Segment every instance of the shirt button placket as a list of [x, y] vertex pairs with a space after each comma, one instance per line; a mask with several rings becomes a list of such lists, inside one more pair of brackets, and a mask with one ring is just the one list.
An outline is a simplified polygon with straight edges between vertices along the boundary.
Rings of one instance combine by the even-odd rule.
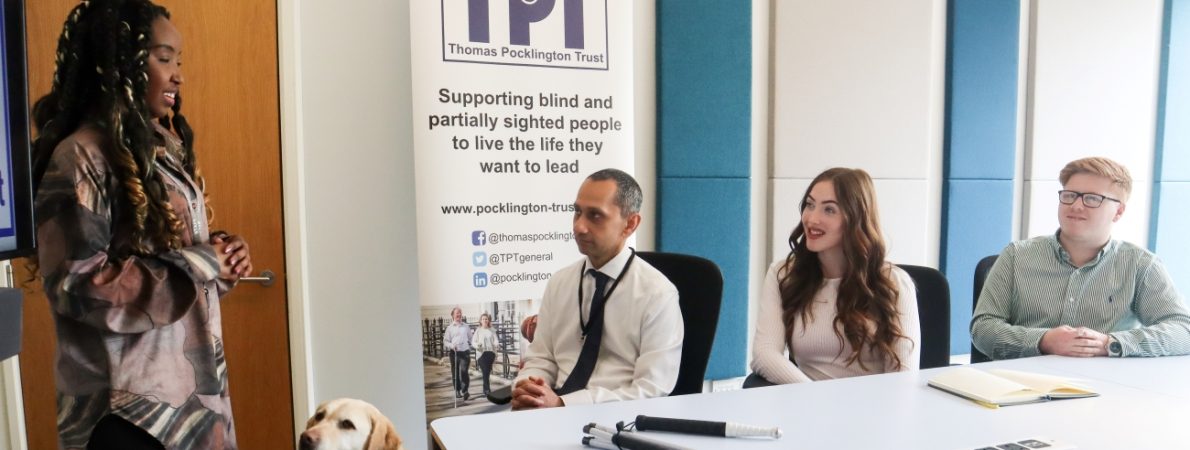
[[1075, 297], [1078, 274], [1077, 270], [1070, 275], [1065, 292], [1066, 301], [1062, 302], [1062, 308], [1061, 321], [1064, 323], [1069, 322], [1075, 315], [1075, 308], [1077, 303]]
[[1070, 277], [1067, 288], [1067, 300], [1064, 304], [1067, 306], [1066, 311], [1063, 316], [1065, 322], [1075, 322], [1079, 320], [1078, 308], [1079, 302], [1075, 299], [1080, 291], [1079, 287], [1081, 284], [1083, 270], [1080, 268], [1074, 270]]

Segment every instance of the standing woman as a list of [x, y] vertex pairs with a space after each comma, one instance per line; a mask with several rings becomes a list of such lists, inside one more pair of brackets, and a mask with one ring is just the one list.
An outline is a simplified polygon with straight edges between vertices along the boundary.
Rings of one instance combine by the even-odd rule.
[[498, 340], [496, 334], [491, 328], [491, 315], [485, 312], [480, 315], [480, 326], [476, 329], [472, 339], [472, 347], [481, 354], [477, 357], [477, 362], [481, 370], [483, 383], [483, 392], [486, 397], [490, 392], [490, 376], [495, 357], [495, 352], [498, 348]]
[[[762, 287], [751, 368], [773, 384], [794, 383], [916, 369], [919, 363], [919, 323], [914, 285], [906, 273], [885, 260], [885, 243], [880, 231], [874, 188], [870, 176], [861, 169], [834, 168], [821, 173], [812, 182], [801, 201], [801, 221], [789, 237], [791, 251], [785, 259], [772, 264]], [[788, 347], [792, 358], [784, 354]]]
[[57, 334], [56, 375], [60, 448], [68, 449], [236, 449], [222, 338], [219, 298], [253, 269], [247, 245], [241, 237], [208, 230], [209, 213], [193, 150], [194, 136], [180, 111], [182, 39], [165, 9], [145, 0], [85, 0], [70, 12], [60, 36], [52, 91], [37, 101], [32, 112], [39, 137], [33, 142], [39, 271], [51, 306]]

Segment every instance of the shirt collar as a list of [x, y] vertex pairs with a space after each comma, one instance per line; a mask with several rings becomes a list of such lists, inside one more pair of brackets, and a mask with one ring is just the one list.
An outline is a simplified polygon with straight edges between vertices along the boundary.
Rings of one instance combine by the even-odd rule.
[[173, 131], [164, 127], [156, 120], [152, 120], [151, 123], [156, 133], [160, 138], [156, 145], [155, 151], [158, 156], [164, 155], [170, 157], [171, 163], [178, 164], [177, 160], [184, 158], [182, 151], [182, 141]]
[[[1061, 261], [1073, 266], [1070, 255], [1062, 246], [1059, 238], [1062, 229], [1058, 229], [1053, 235], [1048, 238], [1051, 244], [1054, 249], [1056, 257]], [[1118, 241], [1113, 239], [1109, 239], [1106, 245], [1101, 248], [1094, 258], [1087, 263], [1084, 267], [1088, 267], [1095, 266], [1118, 247]]]
[[[632, 254], [633, 250], [629, 247], [626, 244], [619, 253], [605, 264], [602, 268], [595, 269], [606, 275], [613, 280], [620, 275], [625, 265]], [[593, 268], [594, 266], [588, 256], [587, 261], [587, 266]]]

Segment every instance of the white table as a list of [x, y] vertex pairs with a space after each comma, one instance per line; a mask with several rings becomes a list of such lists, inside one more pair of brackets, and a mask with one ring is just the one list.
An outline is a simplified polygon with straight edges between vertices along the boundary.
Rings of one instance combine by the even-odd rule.
[[718, 393], [692, 395], [541, 410], [446, 418], [434, 421], [430, 427], [436, 444], [448, 450], [512, 448], [523, 449], [581, 449], [581, 427], [590, 421], [613, 427], [616, 421], [630, 421], [637, 415], [724, 421], [780, 427], [786, 435], [780, 439], [730, 439], [650, 432], [641, 435], [696, 449], [968, 449], [1032, 437], [1048, 437], [1085, 449], [1161, 449], [1190, 448], [1190, 386], [1190, 356], [1148, 360], [1099, 358], [1091, 360], [1045, 357], [978, 364], [979, 368], [1008, 368], [1084, 379], [1102, 396], [991, 409], [926, 386], [926, 379], [946, 368]]
[[[1066, 358], [1055, 356], [1047, 356], [1033, 359], [1037, 361], [1038, 367], [1042, 367], [1065, 371], [1087, 380], [1104, 380], [1144, 390], [1173, 396], [1190, 402], [1190, 356], [1151, 358]], [[1190, 425], [1189, 417], [1186, 424]], [[1185, 448], [1190, 448], [1189, 442]]]

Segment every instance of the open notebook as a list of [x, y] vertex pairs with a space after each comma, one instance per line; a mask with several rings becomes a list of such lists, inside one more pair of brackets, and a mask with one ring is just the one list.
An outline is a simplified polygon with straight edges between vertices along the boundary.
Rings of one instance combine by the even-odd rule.
[[1065, 378], [1049, 375], [1002, 369], [980, 370], [969, 367], [958, 367], [938, 374], [928, 381], [929, 386], [972, 400], [985, 406], [994, 407], [1040, 402], [1057, 399], [1091, 397], [1100, 395], [1088, 387], [1076, 383]]

